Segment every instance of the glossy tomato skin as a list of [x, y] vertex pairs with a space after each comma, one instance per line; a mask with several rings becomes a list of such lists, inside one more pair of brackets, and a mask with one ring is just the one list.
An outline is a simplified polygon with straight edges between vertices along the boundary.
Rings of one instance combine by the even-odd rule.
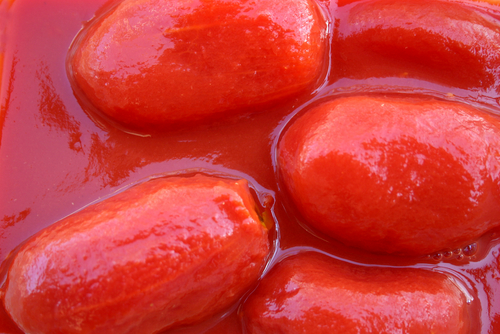
[[244, 304], [242, 315], [249, 334], [275, 333], [288, 334], [302, 333], [385, 334], [403, 333], [408, 334], [433, 333], [448, 334], [469, 334], [469, 313], [467, 303], [463, 293], [446, 275], [421, 269], [363, 267], [338, 261], [321, 254], [309, 253], [302, 253], [285, 259], [270, 271], [261, 282], [256, 290]]
[[17, 253], [9, 270], [4, 301], [6, 309], [14, 321], [27, 333], [151, 333], [204, 319], [221, 311], [235, 303], [258, 278], [265, 263], [269, 249], [267, 229], [261, 224], [245, 180], [236, 181], [199, 175], [192, 177], [159, 178], [140, 184], [101, 202], [90, 206], [56, 223], [29, 240]]
[[168, 127], [231, 115], [239, 115], [264, 109], [313, 89], [319, 84], [326, 62], [326, 27], [325, 18], [313, 0], [286, 0], [282, 1], [264, 0], [251, 1], [245, 0], [202, 1], [190, 0], [175, 1], [161, 0], [126, 0], [103, 16], [93, 21], [74, 44], [69, 61], [70, 76], [75, 84], [77, 93], [106, 115], [128, 127], [143, 130]]
[[494, 94], [498, 94], [500, 87], [500, 29], [497, 19], [489, 14], [493, 11], [484, 8], [483, 12], [477, 2], [458, 4], [454, 2], [434, 0], [398, 1], [386, 0], [370, 0], [356, 2], [340, 10], [339, 28], [332, 45], [334, 60], [333, 75], [337, 78], [345, 77], [359, 79], [391, 77], [420, 79], [457, 88], [473, 90], [490, 91]]
[[423, 255], [443, 250], [463, 247], [500, 223], [499, 163], [500, 145], [500, 130], [497, 119], [468, 106], [448, 102], [410, 98], [361, 97], [340, 98], [326, 102], [307, 111], [288, 128], [279, 143], [278, 160], [281, 176], [294, 204], [308, 223], [317, 229], [347, 244], [374, 252], [393, 253], [403, 255]]

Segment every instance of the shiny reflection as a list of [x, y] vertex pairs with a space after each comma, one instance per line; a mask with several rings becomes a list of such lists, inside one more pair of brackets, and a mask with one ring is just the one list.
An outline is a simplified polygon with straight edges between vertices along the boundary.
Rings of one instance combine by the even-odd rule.
[[91, 181], [97, 179], [101, 180], [102, 187], [114, 186], [118, 186], [122, 180], [126, 178], [136, 169], [148, 163], [141, 158], [134, 159], [129, 156], [127, 147], [121, 147], [120, 141], [107, 140], [103, 139], [96, 133], [91, 133], [91, 143], [88, 154], [88, 164], [84, 171], [85, 177], [85, 182]]
[[265, 187], [272, 187], [274, 183], [273, 169], [269, 168], [271, 157], [269, 153], [271, 143], [266, 135], [270, 129], [274, 128], [280, 119], [280, 112], [269, 115], [262, 114], [249, 118], [208, 127], [195, 127], [172, 132], [158, 133], [150, 137], [140, 137], [126, 133], [117, 128], [107, 127], [105, 132], [101, 131], [92, 132], [85, 140], [83, 144], [86, 157], [86, 162], [81, 171], [82, 182], [87, 183], [99, 184], [100, 188], [116, 187], [128, 182], [129, 177], [141, 175], [147, 178], [153, 169], [157, 173], [169, 172], [189, 168], [202, 168], [217, 169], [221, 166], [245, 173], [256, 175], [255, 170], [262, 171], [257, 174], [258, 182], [263, 182]]
[[[5, 120], [7, 115], [7, 111], [10, 110], [10, 105], [13, 99], [12, 92], [13, 94], [16, 72], [16, 68], [20, 60], [14, 55], [7, 83], [7, 87], [5, 91], [1, 85], [5, 85], [5, 82], [3, 82], [3, 77], [0, 77], [0, 93], [1, 93], [0, 97], [2, 98], [0, 101], [0, 148], [2, 145], [3, 129], [5, 124]], [[3, 67], [2, 71], [5, 71], [6, 67]]]
[[[297, 29], [289, 24], [285, 26], [279, 17], [273, 17], [271, 13], [267, 14], [251, 2], [206, 1], [191, 13], [178, 17], [172, 27], [163, 31], [163, 35], [172, 42], [173, 47], [171, 52], [164, 52], [161, 56], [165, 61], [171, 60], [172, 54], [178, 54], [177, 64], [173, 65], [181, 69], [185, 64], [189, 64], [191, 68], [185, 68], [187, 72], [193, 71], [215, 77], [227, 74], [236, 77], [268, 78], [272, 82], [269, 73], [278, 73], [283, 65], [279, 60], [280, 53], [287, 52], [300, 55], [301, 43], [309, 39], [306, 29]], [[226, 54], [220, 50], [232, 50], [235, 45], [242, 44], [242, 41], [247, 41], [253, 49], [241, 54]], [[256, 34], [264, 41], [274, 41], [273, 45], [266, 44], [258, 45], [253, 43]], [[233, 89], [232, 85], [225, 88]], [[221, 68], [220, 64], [227, 65]]]
[[64, 103], [55, 88], [51, 77], [48, 65], [43, 62], [42, 61], [35, 76], [39, 82], [38, 101], [39, 113], [35, 114], [40, 122], [51, 129], [55, 128], [61, 133], [68, 136], [68, 145], [70, 149], [76, 152], [82, 152], [82, 142], [81, 140], [82, 134], [80, 130], [80, 122], [68, 112]]
[[0, 227], [0, 238], [2, 238], [5, 229], [13, 226], [27, 218], [31, 213], [31, 208], [28, 208], [16, 214], [12, 215], [4, 215], [4, 217], [0, 219], [1, 224]]
[[[451, 221], [458, 222], [474, 217], [474, 211], [484, 196], [482, 186], [484, 182], [479, 175], [471, 175], [459, 158], [450, 153], [445, 147], [434, 147], [427, 143], [419, 142], [415, 137], [404, 137], [398, 140], [382, 141], [375, 139], [362, 143], [360, 153], [354, 153], [354, 157], [369, 171], [364, 180], [372, 180], [371, 185], [385, 197], [380, 199], [373, 198], [380, 206], [391, 206], [393, 222], [412, 221], [418, 224], [425, 225], [432, 229], [445, 217]], [[369, 212], [365, 212], [360, 216], [365, 217], [377, 216]], [[435, 217], [436, 221], [429, 221], [430, 217]]]
[[112, 129], [108, 134], [91, 133], [89, 142], [85, 147], [88, 162], [83, 171], [83, 183], [99, 182], [101, 188], [116, 187], [122, 185], [133, 173], [140, 172], [141, 168], [156, 163], [164, 163], [164, 171], [168, 170], [169, 164], [178, 159], [191, 159], [195, 161], [199, 159], [209, 162], [218, 157], [217, 152], [212, 148], [201, 145], [195, 140], [191, 142], [183, 142], [182, 138], [189, 138], [189, 135], [174, 136], [167, 138], [142, 138], [127, 134], [117, 129]]
[[[470, 265], [465, 271], [472, 275], [477, 285], [482, 287], [486, 295], [481, 299], [483, 304], [483, 314], [487, 314], [489, 321], [483, 323], [484, 328], [489, 328], [489, 333], [496, 333], [500, 332], [500, 246], [498, 237], [499, 233], [497, 232], [494, 236], [496, 239], [496, 243], [486, 258], [481, 261], [480, 267], [475, 264]], [[485, 321], [484, 317], [482, 320]]]

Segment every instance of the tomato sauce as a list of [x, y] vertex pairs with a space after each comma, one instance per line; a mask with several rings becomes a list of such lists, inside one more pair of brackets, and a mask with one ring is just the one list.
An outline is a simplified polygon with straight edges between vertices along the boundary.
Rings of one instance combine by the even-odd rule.
[[[435, 253], [422, 257], [407, 257], [373, 254], [342, 245], [305, 225], [286, 194], [277, 174], [276, 151], [281, 134], [292, 119], [310, 105], [329, 97], [365, 94], [411, 94], [467, 103], [495, 116], [500, 115], [495, 85], [466, 77], [442, 80], [428, 71], [411, 73], [400, 73], [373, 58], [367, 59], [366, 66], [342, 66], [342, 71], [334, 69], [340, 53], [344, 49], [346, 58], [358, 52], [351, 40], [357, 33], [344, 30], [343, 22], [350, 17], [357, 2], [345, 1], [338, 4], [324, 0], [318, 2], [328, 20], [331, 50], [327, 56], [332, 62], [323, 84], [312, 92], [295, 97], [266, 111], [180, 130], [138, 135], [122, 130], [96, 114], [86, 113], [76, 98], [67, 75], [67, 53], [75, 37], [86, 22], [113, 2], [102, 0], [14, 0], [0, 0], [0, 190], [0, 286], [4, 283], [11, 254], [28, 238], [53, 223], [94, 202], [100, 201], [153, 175], [175, 175], [186, 172], [209, 171], [247, 179], [261, 204], [271, 211], [277, 227], [271, 232], [274, 250], [264, 275], [278, 262], [288, 256], [307, 250], [316, 250], [342, 260], [369, 265], [423, 268], [448, 274], [456, 280], [468, 298], [474, 333], [491, 334], [500, 332], [500, 230], [491, 231], [466, 248]], [[177, 329], [172, 333], [237, 333], [242, 331], [238, 311], [238, 304], [204, 323]], [[500, 24], [500, 9], [492, 4], [448, 1], [449, 5], [486, 16], [492, 22]], [[8, 334], [22, 333], [10, 319], [2, 306], [0, 310], [0, 332]]]

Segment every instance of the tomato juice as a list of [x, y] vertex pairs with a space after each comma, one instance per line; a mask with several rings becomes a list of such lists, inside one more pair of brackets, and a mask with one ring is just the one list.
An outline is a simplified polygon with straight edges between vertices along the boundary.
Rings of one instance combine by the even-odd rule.
[[[403, 59], [413, 71], [395, 73], [405, 64], [394, 67], [382, 56], [363, 59], [363, 54], [354, 41], [357, 33], [345, 30], [344, 24], [355, 11], [357, 5], [369, 7], [382, 1], [317, 1], [327, 21], [328, 50], [325, 56], [324, 81], [312, 91], [301, 94], [261, 111], [183, 128], [138, 134], [84, 108], [76, 97], [68, 77], [67, 64], [68, 51], [80, 30], [96, 15], [111, 7], [116, 1], [94, 0], [14, 0], [0, 0], [0, 190], [0, 285], [4, 284], [12, 253], [30, 237], [54, 223], [92, 203], [98, 202], [151, 177], [180, 175], [197, 172], [247, 179], [261, 207], [272, 215], [276, 225], [270, 232], [273, 251], [263, 276], [285, 258], [306, 251], [316, 251], [337, 259], [366, 266], [409, 267], [445, 273], [455, 281], [467, 298], [472, 325], [471, 333], [492, 334], [500, 332], [500, 229], [492, 230], [462, 249], [448, 249], [424, 256], [408, 257], [376, 254], [345, 246], [307, 225], [292, 203], [283, 186], [278, 172], [276, 152], [281, 135], [296, 118], [310, 107], [331, 98], [360, 95], [416, 96], [469, 104], [500, 119], [499, 93], [497, 87], [500, 77], [487, 82], [467, 76], [468, 68], [463, 68], [466, 74], [454, 79], [449, 69], [439, 74], [439, 68], [419, 72], [419, 67], [426, 65], [425, 50], [418, 63]], [[240, 302], [206, 322], [176, 329], [171, 333], [235, 333], [243, 331], [238, 312], [246, 297]], [[487, 18], [492, 25], [500, 26], [500, 9], [495, 5], [477, 2], [447, 1], [445, 7]], [[0, 310], [0, 333], [22, 334], [1, 305]], [[432, 45], [414, 40], [415, 48], [425, 44], [432, 51]], [[348, 62], [355, 55], [358, 67]], [[491, 74], [492, 65], [482, 69]], [[438, 55], [446, 57], [446, 51], [440, 51]]]

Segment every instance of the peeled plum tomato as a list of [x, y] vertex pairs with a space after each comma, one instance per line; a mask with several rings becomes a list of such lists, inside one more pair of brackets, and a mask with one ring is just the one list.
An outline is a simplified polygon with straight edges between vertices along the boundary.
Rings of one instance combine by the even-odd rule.
[[418, 78], [463, 89], [475, 89], [500, 91], [500, 22], [488, 15], [456, 3], [448, 1], [428, 0], [406, 1], [380, 0], [359, 2], [348, 9], [344, 18], [340, 20], [339, 32], [332, 45], [334, 49], [336, 76], [362, 79], [370, 77], [385, 77], [389, 76]]
[[245, 180], [238, 181], [198, 175], [194, 177], [181, 177], [157, 179], [140, 184], [101, 202], [90, 206], [48, 227], [21, 247], [9, 269], [4, 300], [6, 310], [21, 329], [28, 333], [152, 333], [161, 329], [194, 322], [210, 316], [234, 304], [258, 278], [269, 251], [267, 229], [261, 224]]
[[78, 87], [95, 107], [113, 119], [133, 128], [146, 128], [169, 125], [173, 122], [188, 122], [261, 108], [312, 89], [317, 84], [322, 72], [326, 46], [326, 23], [313, 0], [259, 0], [255, 1], [241, 0], [204, 1], [186, 0], [177, 1], [159, 0], [126, 0], [106, 15], [95, 20], [73, 48], [70, 69]]
[[294, 122], [283, 136], [279, 146], [278, 161], [283, 180], [298, 210], [309, 224], [323, 232], [347, 244], [374, 252], [384, 252], [405, 255], [422, 255], [442, 250], [463, 247], [500, 223], [500, 202], [499, 185], [500, 129], [497, 120], [469, 106], [447, 102], [412, 98], [405, 99], [365, 97], [348, 97], [326, 102], [310, 110]]
[[470, 317], [465, 296], [446, 275], [421, 269], [369, 267], [363, 267], [341, 262], [320, 254], [304, 253], [286, 259], [275, 267], [264, 277], [257, 289], [244, 304], [243, 317], [247, 329], [250, 334], [265, 333], [327, 333], [360, 334], [369, 333], [390, 334], [403, 333], [410, 334], [425, 333], [456, 334], [469, 333]]

